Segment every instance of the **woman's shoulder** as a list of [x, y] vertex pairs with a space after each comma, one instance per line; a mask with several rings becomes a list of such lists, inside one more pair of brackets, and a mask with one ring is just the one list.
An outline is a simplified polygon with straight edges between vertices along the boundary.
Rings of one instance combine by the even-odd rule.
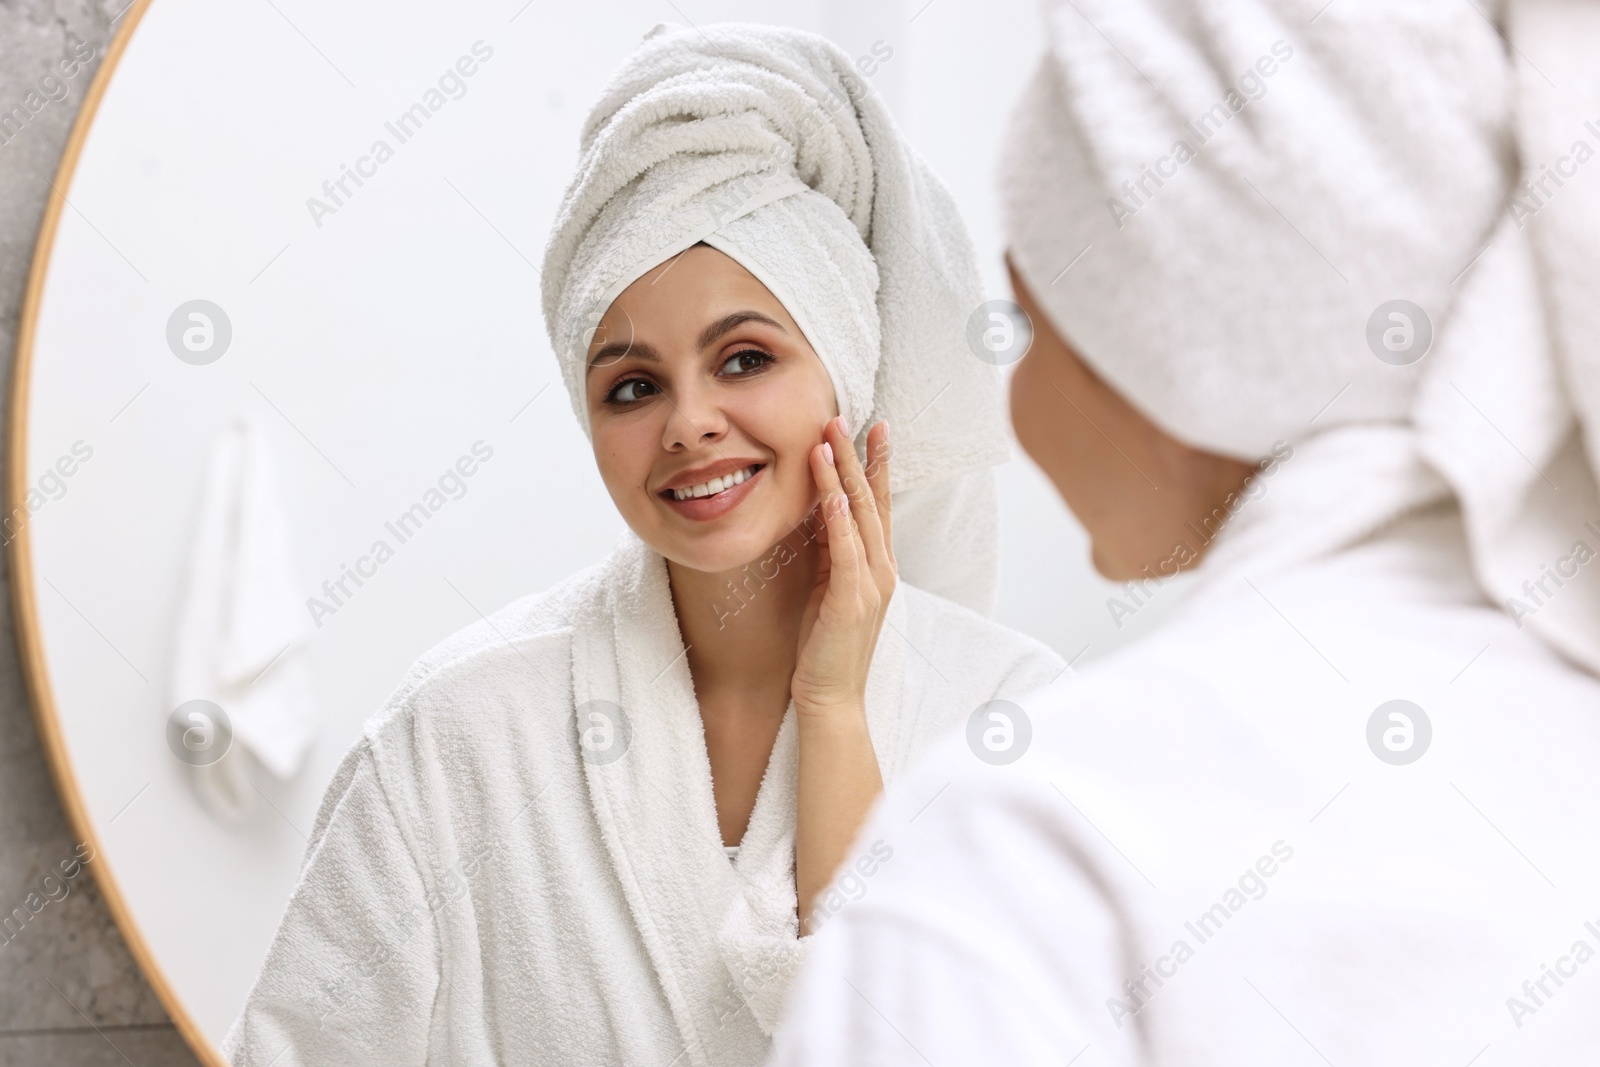
[[[437, 708], [459, 709], [465, 703], [480, 704], [482, 696], [510, 686], [523, 692], [561, 692], [570, 684], [570, 634], [579, 608], [603, 581], [604, 563], [578, 572], [549, 589], [521, 597], [445, 637], [415, 661], [381, 708], [367, 720], [362, 734], [375, 742], [383, 733], [392, 733], [398, 723]], [[399, 729], [409, 729], [414, 723], [400, 724]]]
[[384, 799], [362, 810], [394, 812], [403, 822], [426, 822], [420, 815], [443, 791], [492, 789], [508, 775], [517, 776], [527, 755], [561, 750], [550, 742], [571, 714], [571, 631], [577, 611], [602, 583], [604, 563], [584, 570], [547, 590], [521, 597], [447, 636], [418, 658], [378, 710], [368, 717], [325, 790], [313, 833], [313, 845], [341, 808], [372, 794]]

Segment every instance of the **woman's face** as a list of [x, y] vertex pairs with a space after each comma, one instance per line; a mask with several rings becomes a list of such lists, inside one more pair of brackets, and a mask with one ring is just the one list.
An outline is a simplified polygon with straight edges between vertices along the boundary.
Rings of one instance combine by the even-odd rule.
[[786, 310], [762, 283], [731, 258], [710, 246], [697, 245], [639, 278], [612, 302], [589, 345], [586, 390], [592, 441], [600, 473], [622, 517], [644, 542], [677, 564], [708, 573], [735, 570], [756, 559], [800, 525], [819, 499], [807, 459], [837, 407], [833, 387], [823, 364]]

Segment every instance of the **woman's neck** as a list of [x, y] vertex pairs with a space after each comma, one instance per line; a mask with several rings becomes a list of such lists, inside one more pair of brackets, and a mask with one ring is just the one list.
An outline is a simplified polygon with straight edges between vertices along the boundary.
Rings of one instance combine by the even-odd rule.
[[782, 714], [795, 665], [803, 616], [814, 587], [820, 553], [811, 524], [803, 524], [762, 556], [739, 569], [725, 572], [698, 571], [667, 561], [671, 593], [697, 694], [702, 702], [717, 694], [777, 700], [776, 712]]

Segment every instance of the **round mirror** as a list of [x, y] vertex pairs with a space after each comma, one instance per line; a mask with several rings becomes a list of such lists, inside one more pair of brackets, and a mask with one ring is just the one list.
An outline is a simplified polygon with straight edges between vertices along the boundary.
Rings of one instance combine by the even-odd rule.
[[[242, 1005], [294, 884], [321, 797], [340, 758], [416, 657], [451, 632], [596, 561], [623, 530], [566, 400], [540, 319], [538, 264], [554, 212], [575, 163], [579, 124], [611, 72], [656, 22], [686, 15], [654, 4], [553, 5], [512, 0], [444, 5], [139, 2], [129, 11], [78, 120], [45, 221], [22, 323], [12, 404], [8, 534], [22, 647], [48, 757], [115, 917], [178, 1026], [207, 1060]], [[1034, 7], [828, 2], [699, 5], [693, 19], [783, 22], [823, 33], [868, 61], [860, 68], [964, 207], [992, 296], [1006, 296], [992, 173], [1007, 110], [1037, 58]], [[1135, 600], [1091, 574], [1084, 538], [1041, 475], [1021, 456], [1001, 470], [1003, 574], [997, 619], [1043, 639], [1070, 660], [1103, 653], [1150, 625], [1172, 594]]]

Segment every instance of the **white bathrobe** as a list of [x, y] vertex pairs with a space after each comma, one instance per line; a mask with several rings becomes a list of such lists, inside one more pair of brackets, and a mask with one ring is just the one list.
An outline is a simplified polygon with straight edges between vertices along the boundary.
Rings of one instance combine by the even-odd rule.
[[[385, 1064], [756, 1064], [764, 1058], [790, 976], [812, 940], [797, 938], [794, 856], [796, 734], [792, 706], [782, 726], [736, 862], [723, 854], [702, 727], [662, 560], [630, 534], [608, 561], [460, 632], [424, 657], [343, 761], [319, 814], [300, 879], [257, 983], [223, 1047], [235, 1065]], [[902, 582], [892, 599], [869, 675], [868, 725], [885, 780], [895, 779], [915, 755], [996, 696], [1020, 693], [1057, 677], [1066, 667], [1044, 646]]]
[[[893, 861], [817, 935], [776, 1042], [775, 1065], [909, 1067], [1311, 1064], [1594, 1065], [1600, 1042], [1600, 683], [1487, 601], [1471, 575], [1460, 513], [1448, 496], [1350, 547], [1295, 560], [1282, 550], [1360, 521], [1360, 494], [1328, 493], [1321, 474], [1331, 438], [1299, 449], [1225, 533], [1191, 597], [1149, 638], [1021, 700], [1035, 731], [1029, 752], [1010, 767], [989, 767], [955, 741], [890, 791], [861, 836], [893, 849]], [[1368, 747], [1369, 720], [1382, 703], [1413, 701], [1431, 722], [1431, 741], [1415, 763], [1391, 766]]]
[[[864, 832], [894, 850], [894, 864], [819, 935], [778, 1043], [778, 1065], [1303, 1064], [1579, 1065], [1600, 1062], [1600, 593], [1600, 351], [1593, 319], [1600, 274], [1600, 184], [1592, 162], [1600, 120], [1600, 4], [1570, 2], [1048, 0], [1049, 55], [1017, 107], [1001, 173], [1012, 259], [1054, 326], [1112, 386], [1174, 438], [1249, 461], [1284, 443], [1289, 454], [1237, 500], [1182, 606], [1147, 639], [1022, 702], [1035, 729], [1031, 751], [1010, 768], [987, 768], [959, 746], [898, 787]], [[1175, 597], [1157, 575], [1129, 595]]]

